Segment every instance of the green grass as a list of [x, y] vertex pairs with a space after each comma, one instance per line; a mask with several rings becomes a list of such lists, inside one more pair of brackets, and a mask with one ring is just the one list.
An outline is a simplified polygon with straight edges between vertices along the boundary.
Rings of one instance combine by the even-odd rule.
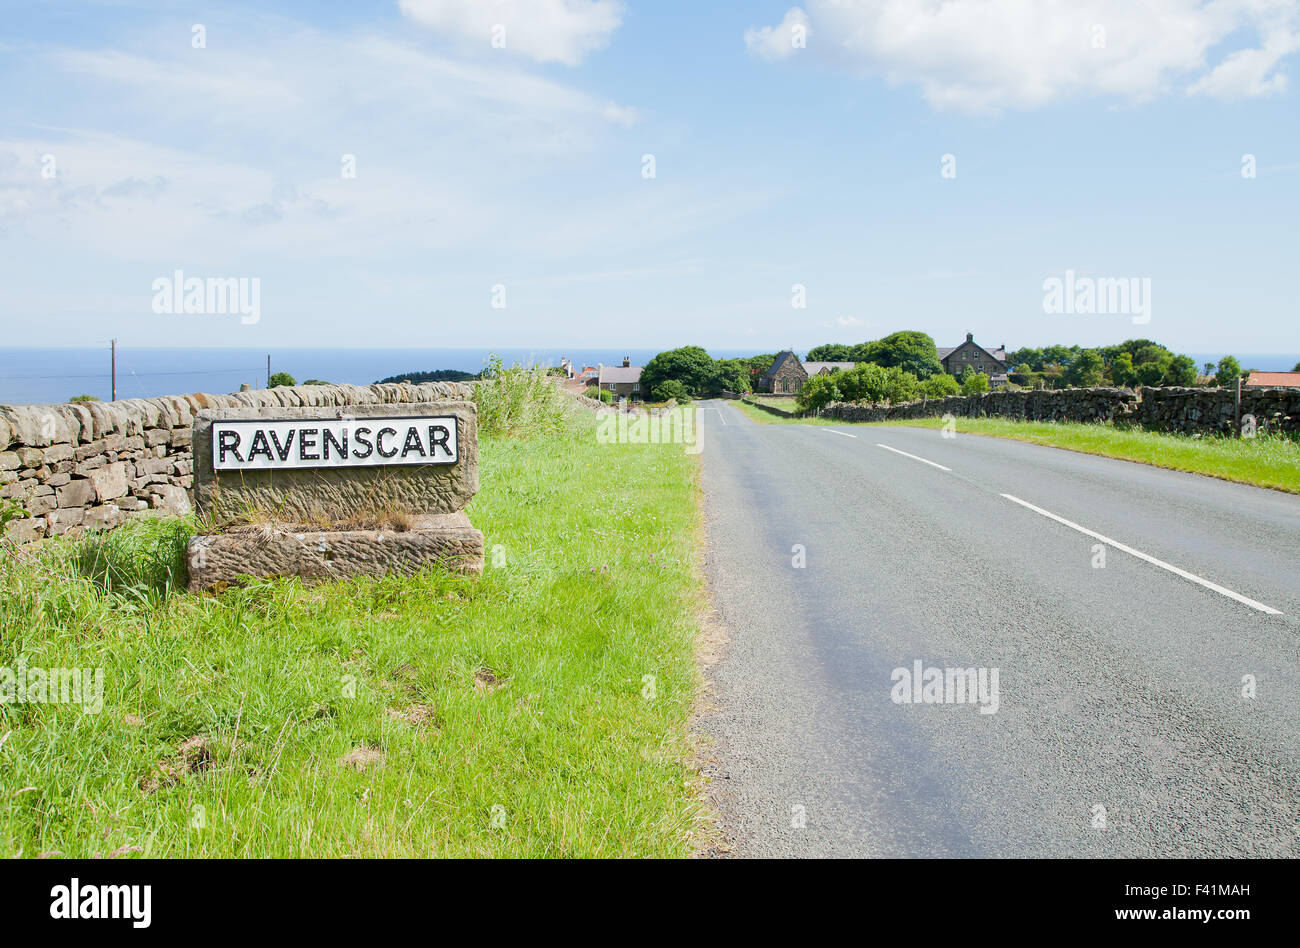
[[[1211, 476], [1231, 481], [1296, 493], [1300, 493], [1300, 442], [1277, 436], [1263, 436], [1252, 439], [1168, 434], [1102, 424], [1030, 422], [993, 418], [958, 418], [955, 423], [957, 433], [1001, 437], [1143, 463], [1165, 468]], [[880, 423], [887, 426], [942, 428], [944, 421], [935, 418]]]
[[692, 851], [703, 816], [687, 725], [699, 684], [694, 654], [701, 595], [693, 543], [698, 521], [694, 459], [677, 446], [599, 444], [589, 418], [561, 431], [525, 440], [483, 437], [480, 491], [469, 514], [487, 538], [484, 576], [473, 580], [438, 572], [305, 587], [292, 580], [261, 582], [214, 597], [186, 594], [178, 552], [193, 524], [139, 521], [102, 540], [50, 542], [33, 552], [0, 553], [0, 666], [104, 668], [105, 692], [100, 714], [69, 704], [0, 703], [0, 855], [301, 856], [683, 856]]

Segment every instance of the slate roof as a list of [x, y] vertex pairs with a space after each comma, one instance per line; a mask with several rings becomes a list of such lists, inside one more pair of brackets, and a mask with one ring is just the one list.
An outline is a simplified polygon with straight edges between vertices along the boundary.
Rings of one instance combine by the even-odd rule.
[[764, 380], [769, 379], [784, 365], [787, 360], [792, 359], [798, 362], [793, 352], [788, 349], [778, 354], [771, 366], [763, 376]]
[[832, 370], [836, 369], [848, 371], [856, 367], [857, 363], [851, 362], [804, 362], [803, 367], [809, 376], [818, 375], [823, 369]]
[[[1003, 363], [1007, 363], [1007, 355], [1004, 347], [1000, 347], [996, 349], [987, 349], [972, 341], [972, 344], [981, 349], [993, 358]], [[938, 358], [941, 362], [961, 346], [955, 347], [936, 347]]]
[[639, 382], [644, 367], [601, 366], [599, 376], [599, 384], [623, 384]]

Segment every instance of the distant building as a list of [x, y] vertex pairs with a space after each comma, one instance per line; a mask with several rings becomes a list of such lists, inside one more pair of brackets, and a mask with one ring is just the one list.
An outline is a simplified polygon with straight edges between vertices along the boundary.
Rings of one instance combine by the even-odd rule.
[[960, 377], [968, 367], [989, 376], [994, 383], [1000, 382], [1005, 385], [1008, 369], [1005, 345], [989, 351], [974, 342], [973, 333], [968, 332], [964, 343], [952, 348], [938, 347], [937, 352], [941, 364], [946, 373]]
[[777, 355], [771, 366], [759, 381], [759, 391], [777, 394], [797, 394], [810, 375], [793, 351], [787, 350]]
[[1251, 372], [1242, 387], [1293, 387], [1300, 388], [1300, 372]]
[[609, 391], [617, 397], [626, 398], [632, 401], [643, 400], [640, 382], [643, 367], [631, 366], [630, 357], [625, 357], [621, 366], [609, 366], [599, 365], [598, 370], [598, 384], [601, 391]]
[[848, 371], [856, 367], [857, 363], [851, 362], [803, 362], [802, 366], [809, 377], [830, 374], [835, 371]]

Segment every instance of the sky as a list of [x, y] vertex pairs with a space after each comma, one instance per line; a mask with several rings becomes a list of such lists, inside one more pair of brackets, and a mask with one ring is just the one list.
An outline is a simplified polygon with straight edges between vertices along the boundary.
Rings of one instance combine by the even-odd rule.
[[[763, 0], [334, 0], [197, 3], [3, 1], [0, 19], [0, 345], [300, 347], [704, 347], [761, 352], [867, 339], [916, 328], [951, 346], [970, 333], [990, 346], [1101, 345], [1144, 336], [1185, 352], [1300, 352], [1300, 89], [1300, 0], [808, 0], [800, 6]], [[1150, 307], [1142, 312], [1045, 312], [1048, 280], [1137, 280]], [[166, 312], [177, 270], [185, 281], [243, 281], [246, 306], [224, 306], [202, 282], [191, 312]]]

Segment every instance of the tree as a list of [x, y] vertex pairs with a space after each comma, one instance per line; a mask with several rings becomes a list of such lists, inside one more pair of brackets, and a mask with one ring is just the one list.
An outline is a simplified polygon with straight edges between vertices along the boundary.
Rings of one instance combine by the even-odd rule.
[[797, 408], [802, 411], [814, 411], [819, 410], [832, 402], [842, 400], [843, 396], [837, 384], [837, 380], [846, 377], [849, 373], [838, 373], [811, 377], [801, 388], [796, 397]]
[[1070, 385], [1078, 387], [1092, 387], [1100, 385], [1104, 376], [1104, 364], [1101, 354], [1095, 349], [1087, 349], [1079, 353], [1071, 362], [1065, 372], [1065, 379]]
[[1292, 371], [1300, 373], [1300, 362], [1297, 362]]
[[696, 346], [686, 346], [657, 354], [644, 367], [640, 380], [643, 387], [652, 392], [664, 381], [674, 379], [682, 383], [689, 395], [697, 396], [708, 392], [716, 382], [716, 370], [714, 361], [703, 348]]
[[749, 360], [736, 358], [716, 360], [714, 367], [714, 375], [709, 389], [710, 393], [717, 393], [723, 391], [737, 392], [741, 394], [752, 391], [751, 368]]
[[919, 393], [928, 398], [938, 398], [960, 394], [961, 390], [961, 385], [955, 376], [945, 373], [939, 373], [919, 382]]
[[943, 372], [934, 341], [928, 334], [916, 331], [899, 331], [873, 342], [869, 342], [853, 348], [850, 353], [851, 361], [870, 362], [885, 367], [896, 367], [912, 374], [915, 378], [922, 379]]
[[1122, 351], [1116, 355], [1110, 366], [1110, 373], [1113, 384], [1123, 387], [1130, 387], [1137, 383], [1137, 374], [1134, 367], [1131, 354], [1126, 351]]
[[658, 402], [666, 402], [671, 399], [680, 402], [690, 401], [690, 396], [683, 383], [675, 379], [666, 379], [652, 390], [653, 399]]
[[842, 362], [851, 361], [850, 357], [851, 347], [844, 344], [823, 344], [812, 349], [808, 352], [806, 361]]
[[1177, 355], [1170, 360], [1166, 376], [1167, 383], [1171, 385], [1189, 387], [1195, 385], [1197, 376], [1195, 361], [1186, 355]]
[[963, 395], [972, 395], [987, 392], [990, 386], [988, 375], [974, 370], [969, 364], [964, 371], [960, 381], [961, 388]]
[[285, 387], [292, 387], [297, 384], [293, 376], [286, 372], [276, 372], [269, 377], [268, 384], [268, 388]]
[[75, 403], [96, 402], [100, 400], [97, 397], [89, 394], [79, 394], [69, 399], [69, 402]]
[[1227, 388], [1234, 387], [1242, 372], [1239, 362], [1232, 355], [1225, 355], [1218, 363], [1215, 375], [1215, 384], [1220, 387]]

